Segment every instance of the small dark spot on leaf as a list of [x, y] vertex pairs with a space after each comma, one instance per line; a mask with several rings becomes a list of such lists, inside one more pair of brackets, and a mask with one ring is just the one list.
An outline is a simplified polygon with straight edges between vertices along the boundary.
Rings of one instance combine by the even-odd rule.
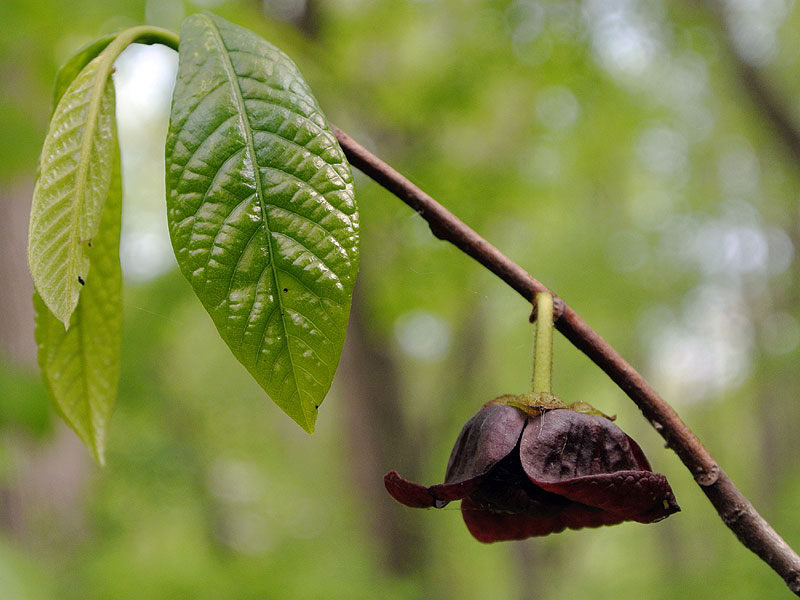
[[283, 292], [285, 293], [288, 292], [288, 288], [283, 288]]
[[78, 276], [78, 281], [81, 285], [85, 285], [85, 283], [84, 279], [80, 276]]
[[92, 244], [92, 242], [93, 241], [89, 240], [87, 242], [88, 247], [92, 248], [90, 247], [94, 246]]

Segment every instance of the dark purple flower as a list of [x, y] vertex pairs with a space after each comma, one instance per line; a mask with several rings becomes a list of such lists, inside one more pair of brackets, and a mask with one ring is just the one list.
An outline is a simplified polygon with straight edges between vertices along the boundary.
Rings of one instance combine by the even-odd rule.
[[566, 409], [544, 410], [533, 416], [515, 407], [500, 403], [489, 403], [470, 419], [461, 431], [451, 454], [444, 483], [428, 487], [408, 481], [392, 470], [385, 477], [386, 488], [396, 500], [410, 507], [443, 507], [451, 501], [460, 500], [463, 518], [471, 534], [481, 542], [522, 539], [573, 529], [616, 524], [625, 521], [656, 522], [680, 510], [665, 476], [654, 472], [637, 444], [606, 417]]

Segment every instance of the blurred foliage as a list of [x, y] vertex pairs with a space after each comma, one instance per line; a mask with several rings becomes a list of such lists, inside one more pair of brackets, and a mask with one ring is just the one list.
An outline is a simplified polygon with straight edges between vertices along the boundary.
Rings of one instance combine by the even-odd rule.
[[[0, 189], [32, 177], [46, 125], [55, 70], [78, 46], [112, 30], [145, 22], [177, 29], [182, 16], [206, 7], [265, 36], [295, 59], [329, 118], [420, 185], [561, 296], [648, 378], [683, 417], [747, 496], [793, 547], [800, 547], [797, 404], [800, 315], [797, 257], [800, 182], [797, 166], [738, 80], [718, 21], [697, 2], [467, 0], [198, 2], [9, 0], [0, 4], [0, 72], [6, 82], [0, 91]], [[456, 508], [425, 512], [372, 501], [379, 477], [366, 489], [355, 476], [373, 456], [358, 453], [346, 376], [338, 376], [312, 438], [306, 436], [269, 402], [227, 351], [184, 279], [162, 259], [157, 270], [140, 269], [147, 253], [128, 256], [122, 381], [104, 469], [90, 467], [75, 501], [54, 483], [20, 529], [9, 506], [0, 499], [0, 595], [4, 598], [362, 598], [677, 598], [788, 597], [780, 578], [735, 541], [684, 468], [619, 389], [567, 342], [557, 337], [554, 388], [567, 402], [585, 400], [612, 414], [669, 478], [684, 511], [655, 526], [623, 525], [487, 547], [471, 540]], [[431, 235], [421, 218], [362, 175], [356, 181], [362, 221], [362, 268], [356, 295], [372, 336], [395, 362], [404, 421], [422, 458], [417, 481], [438, 482], [460, 425], [487, 399], [527, 390], [530, 373], [529, 305], [492, 275]], [[13, 492], [41, 462], [29, 460], [60, 440], [42, 385], [29, 367], [0, 363], [0, 425], [3, 429], [0, 487]], [[779, 0], [731, 3], [725, 13], [743, 56], [761, 69], [797, 118], [800, 9]], [[136, 229], [163, 201], [158, 144], [165, 124], [163, 112], [131, 124], [152, 146], [124, 147], [128, 247], [164, 248], [164, 239]], [[375, 515], [403, 520], [418, 533], [413, 568], [403, 569], [387, 560], [385, 532], [371, 524]], [[409, 449], [391, 447], [383, 470], [405, 467]]]

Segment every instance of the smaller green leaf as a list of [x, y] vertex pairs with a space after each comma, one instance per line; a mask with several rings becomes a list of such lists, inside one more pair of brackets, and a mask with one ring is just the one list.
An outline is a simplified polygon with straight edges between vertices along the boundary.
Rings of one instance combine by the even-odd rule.
[[43, 378], [59, 413], [90, 449], [99, 463], [103, 463], [107, 425], [115, 402], [120, 366], [121, 314], [121, 276], [119, 257], [121, 198], [120, 154], [116, 134], [114, 85], [111, 76], [114, 61], [131, 42], [158, 43], [177, 49], [178, 37], [171, 31], [142, 25], [99, 40], [81, 50], [59, 70], [54, 92], [54, 111], [42, 152], [31, 212], [28, 256], [36, 290], [34, 301], [39, 362]]
[[[58, 69], [55, 83], [53, 108], [55, 109], [69, 86], [86, 65], [102, 53], [104, 54], [105, 68], [107, 74], [111, 72], [111, 65], [120, 53], [131, 43], [135, 42], [145, 44], [162, 44], [177, 51], [179, 41], [176, 34], [168, 30], [156, 27], [146, 26], [140, 26], [104, 36], [82, 48]], [[107, 53], [106, 47], [112, 46]]]
[[54, 112], [41, 155], [39, 176], [34, 189], [29, 235], [28, 259], [35, 287], [44, 302], [56, 318], [68, 327], [84, 281], [88, 280], [89, 266], [88, 250], [97, 232], [111, 179], [112, 163], [116, 145], [115, 102], [113, 83], [109, 75], [110, 65], [105, 53], [117, 51], [112, 45], [89, 62], [68, 86]]
[[107, 425], [115, 402], [120, 368], [121, 318], [121, 272], [119, 260], [119, 247], [122, 194], [119, 161], [119, 151], [115, 138], [112, 147], [112, 177], [99, 229], [90, 250], [93, 268], [87, 278], [77, 306], [70, 319], [70, 326], [67, 331], [48, 308], [38, 293], [34, 293], [35, 323], [35, 335], [38, 346], [38, 359], [43, 378], [58, 412], [89, 448], [99, 463], [103, 464]]
[[72, 82], [84, 68], [87, 64], [97, 57], [117, 36], [117, 34], [110, 34], [99, 39], [85, 46], [60, 67], [56, 75], [56, 80], [54, 88], [53, 110], [57, 107], [59, 102]]

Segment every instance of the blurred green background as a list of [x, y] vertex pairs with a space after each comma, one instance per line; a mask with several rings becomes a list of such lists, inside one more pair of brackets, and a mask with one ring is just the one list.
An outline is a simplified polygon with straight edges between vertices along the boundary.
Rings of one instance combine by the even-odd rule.
[[103, 470], [53, 414], [35, 366], [29, 279], [25, 257], [28, 212], [37, 157], [47, 126], [55, 70], [81, 45], [118, 28], [148, 23], [177, 29], [183, 16], [207, 8], [256, 31], [283, 48], [297, 62], [330, 119], [399, 169], [564, 298], [656, 386], [773, 526], [795, 547], [800, 547], [799, 327], [800, 124], [800, 11], [791, 0], [735, 0], [720, 5], [688, 0], [513, 1], [509, 0], [291, 0], [183, 2], [179, 0], [4, 0], [0, 5], [0, 360], [0, 596], [4, 599], [93, 599], [542, 598], [788, 598], [781, 579], [734, 539], [678, 460], [619, 389], [563, 339], [556, 338], [555, 391], [569, 402], [585, 400], [617, 418], [670, 481], [684, 511], [657, 525], [630, 524], [486, 546], [469, 537], [456, 505], [440, 511], [412, 511], [390, 500], [381, 478], [392, 467], [420, 482], [440, 483], [453, 441], [464, 422], [489, 398], [528, 390], [531, 362], [529, 305], [492, 275], [435, 237], [412, 211], [359, 173], [356, 181], [362, 221], [362, 263], [345, 354], [313, 437], [307, 436], [271, 403], [230, 355], [172, 260], [164, 217], [163, 143], [176, 57], [164, 48], [133, 47], [117, 61], [116, 81], [126, 190], [122, 260], [126, 278], [122, 380]]

